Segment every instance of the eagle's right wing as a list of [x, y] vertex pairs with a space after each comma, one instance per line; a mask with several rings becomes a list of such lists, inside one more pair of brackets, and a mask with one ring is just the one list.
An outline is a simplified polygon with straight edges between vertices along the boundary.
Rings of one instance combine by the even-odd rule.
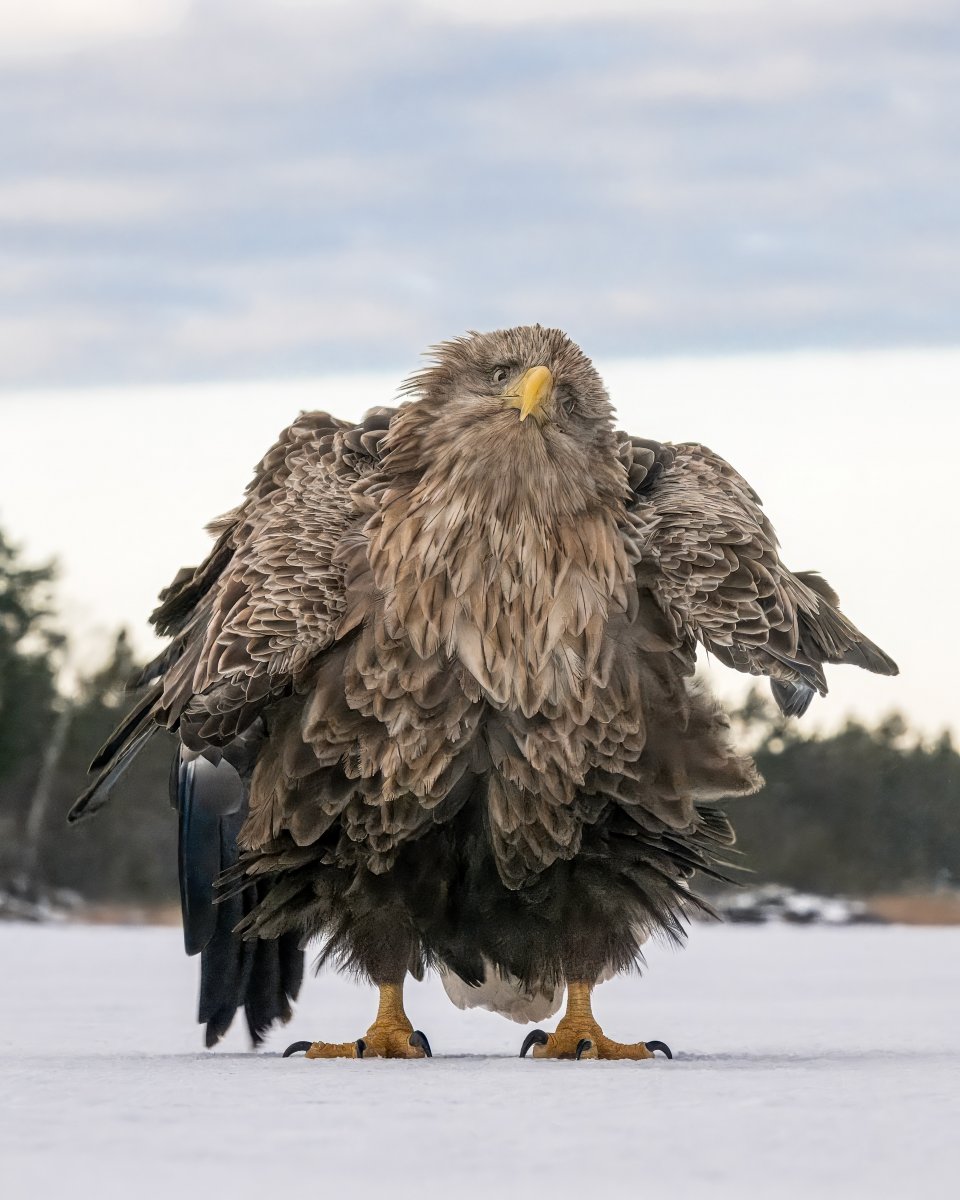
[[108, 740], [90, 766], [99, 776], [71, 809], [72, 822], [97, 810], [141, 747], [158, 726], [177, 731], [184, 745], [193, 750], [225, 747], [251, 727], [266, 704], [292, 690], [300, 672], [333, 641], [345, 606], [344, 566], [336, 552], [345, 536], [364, 520], [354, 491], [379, 465], [379, 447], [395, 409], [373, 409], [356, 427], [319, 412], [301, 414], [259, 464], [242, 504], [210, 526], [217, 539], [208, 557], [198, 568], [181, 570], [164, 593], [151, 619], [158, 632], [173, 640], [140, 678], [149, 691]]

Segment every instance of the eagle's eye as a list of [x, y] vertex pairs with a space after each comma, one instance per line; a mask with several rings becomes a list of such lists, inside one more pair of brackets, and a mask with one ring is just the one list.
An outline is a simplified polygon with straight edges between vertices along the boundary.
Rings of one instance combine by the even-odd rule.
[[556, 402], [566, 418], [572, 416], [576, 406], [576, 396], [572, 389], [566, 384], [562, 384], [557, 388], [556, 395]]
[[498, 365], [492, 370], [491, 377], [494, 384], [501, 384], [505, 383], [508, 376], [508, 368], [503, 365]]

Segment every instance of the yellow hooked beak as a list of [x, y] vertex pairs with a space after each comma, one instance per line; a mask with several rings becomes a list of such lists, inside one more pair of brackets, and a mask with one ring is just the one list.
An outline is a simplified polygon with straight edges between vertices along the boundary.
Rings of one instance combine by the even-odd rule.
[[507, 402], [507, 407], [519, 409], [521, 423], [532, 414], [539, 420], [546, 419], [541, 410], [544, 403], [551, 394], [553, 387], [553, 377], [551, 371], [543, 365], [528, 369], [513, 388], [503, 394]]

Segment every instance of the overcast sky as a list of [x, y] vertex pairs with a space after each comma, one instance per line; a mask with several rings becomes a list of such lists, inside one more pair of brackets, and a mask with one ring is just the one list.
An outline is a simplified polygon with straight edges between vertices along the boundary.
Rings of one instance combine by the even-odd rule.
[[960, 384], [960, 18], [955, 0], [437, 0], [369, 4], [316, 0], [34, 0], [0, 9], [0, 525], [34, 560], [55, 554], [64, 568], [61, 595], [77, 662], [88, 666], [121, 622], [148, 648], [145, 618], [161, 585], [205, 551], [204, 522], [235, 503], [254, 463], [299, 407], [325, 407], [346, 417], [388, 400], [427, 344], [467, 329], [540, 321], [565, 327], [604, 370], [625, 427], [643, 436], [705, 440], [742, 470], [763, 495], [794, 567], [822, 567], [852, 616], [903, 665], [896, 682], [835, 670], [836, 700], [814, 719], [852, 709], [871, 717], [899, 704], [927, 731], [960, 726], [956, 640], [949, 623], [960, 585], [954, 452]]
[[950, 342], [956, 338], [960, 295], [960, 20], [954, 0], [524, 0], [430, 0], [370, 4], [319, 0], [33, 0], [0, 6], [0, 386], [251, 377], [400, 365], [430, 342], [458, 330], [538, 320], [571, 328], [598, 353], [613, 355]]

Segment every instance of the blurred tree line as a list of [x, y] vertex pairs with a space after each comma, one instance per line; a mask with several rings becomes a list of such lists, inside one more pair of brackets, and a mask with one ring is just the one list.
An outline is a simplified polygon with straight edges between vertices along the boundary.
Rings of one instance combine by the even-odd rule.
[[960, 885], [960, 755], [946, 731], [931, 744], [912, 731], [902, 716], [894, 712], [872, 729], [850, 718], [840, 730], [830, 735], [804, 736], [802, 722], [783, 720], [767, 693], [756, 686], [733, 719], [756, 746], [755, 759], [767, 785], [756, 795], [732, 802], [729, 808], [737, 833], [742, 860], [760, 882], [775, 882], [814, 892], [856, 895]]
[[[118, 635], [110, 662], [65, 694], [57, 685], [64, 645], [51, 605], [52, 567], [27, 567], [0, 532], [0, 882], [73, 889], [89, 900], [148, 903], [172, 901], [176, 896], [176, 821], [166, 798], [173, 738], [155, 737], [117, 789], [112, 803], [96, 818], [75, 828], [66, 827], [65, 813], [85, 784], [85, 767], [132, 700], [123, 688], [137, 668], [124, 634]], [[766, 693], [757, 686], [734, 715], [735, 732], [754, 749], [768, 786], [756, 796], [730, 803], [738, 834], [739, 864], [754, 873], [745, 882], [776, 882], [814, 891], [855, 895], [911, 889], [925, 890], [960, 881], [960, 756], [946, 733], [931, 745], [911, 731], [901, 716], [893, 715], [873, 729], [852, 720], [832, 735], [803, 735], [801, 722], [783, 722]]]
[[118, 634], [110, 661], [65, 694], [58, 687], [66, 638], [57, 629], [51, 597], [55, 572], [52, 566], [28, 567], [0, 531], [0, 888], [11, 885], [28, 894], [35, 889], [68, 888], [93, 901], [160, 903], [177, 897], [175, 815], [166, 800], [173, 739], [161, 734], [146, 747], [132, 771], [117, 787], [113, 801], [99, 816], [77, 827], [67, 827], [65, 818], [70, 805], [86, 784], [86, 766], [132, 700], [124, 687], [137, 668], [124, 633]]

